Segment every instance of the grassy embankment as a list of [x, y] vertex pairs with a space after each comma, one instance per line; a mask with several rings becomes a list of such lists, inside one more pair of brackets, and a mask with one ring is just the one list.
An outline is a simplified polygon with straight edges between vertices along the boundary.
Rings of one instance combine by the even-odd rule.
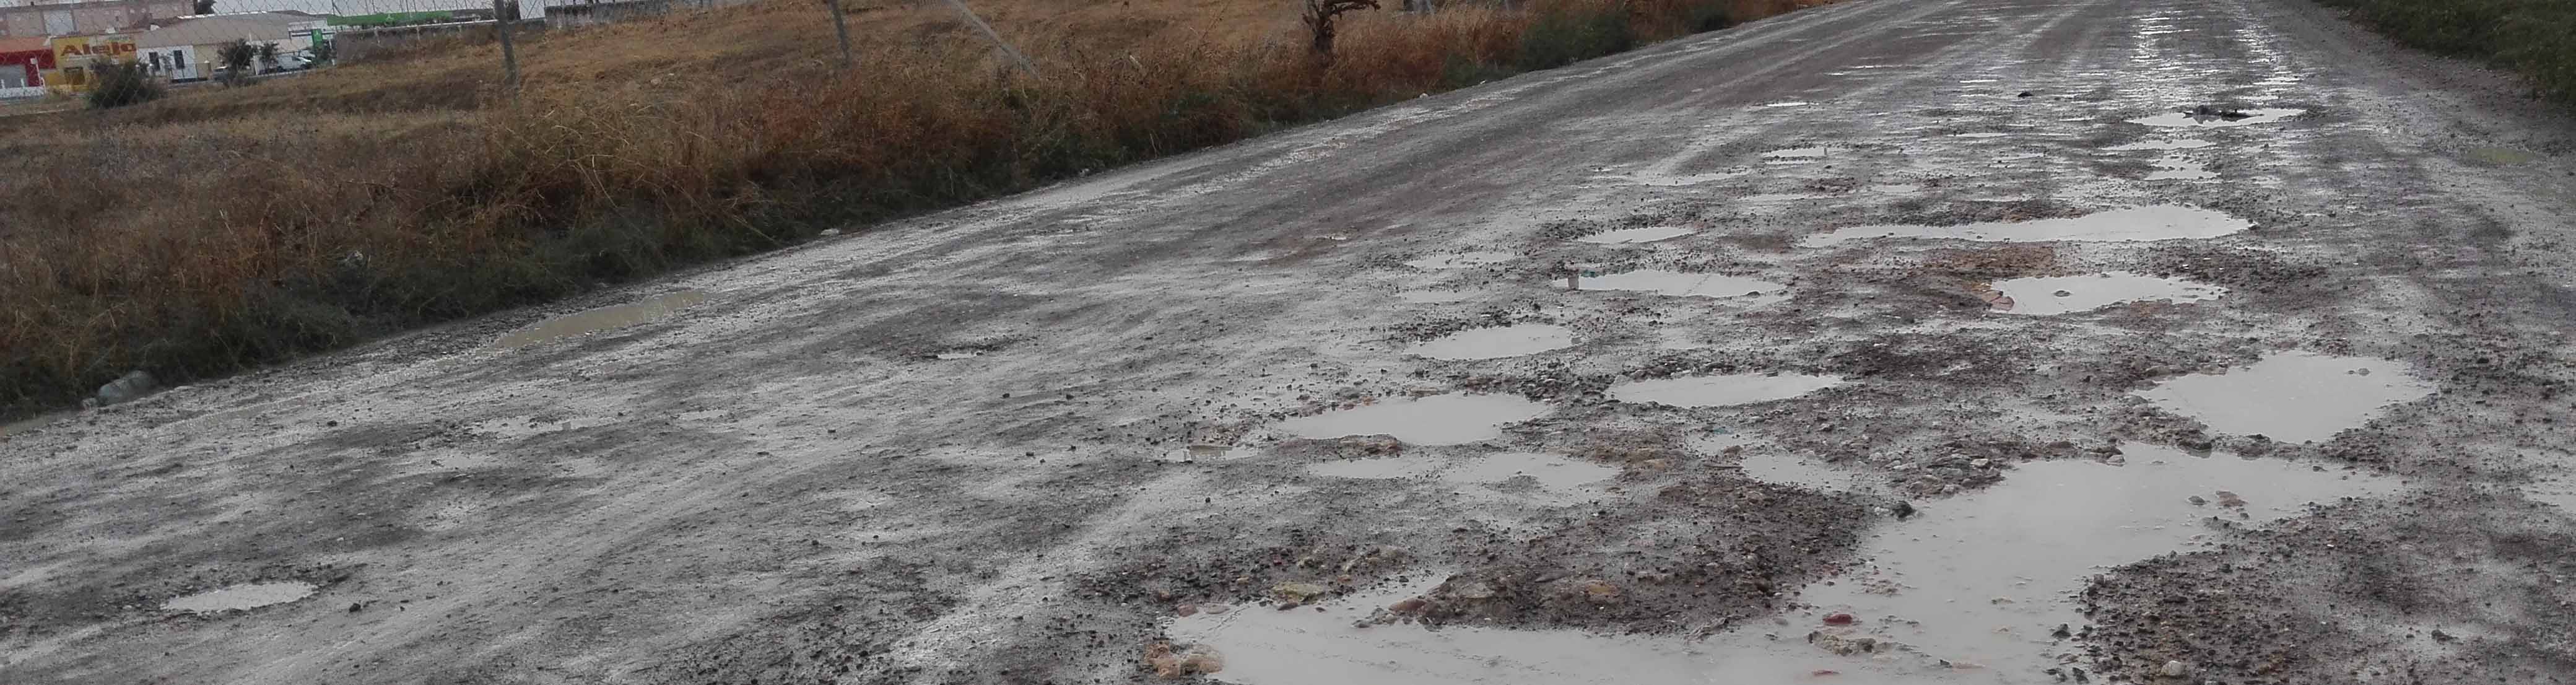
[[1460, 3], [1429, 17], [1378, 11], [1348, 15], [1330, 68], [1311, 61], [1293, 2], [992, 0], [975, 4], [1039, 65], [1036, 76], [1017, 73], [941, 4], [850, 7], [860, 69], [842, 72], [820, 3], [783, 0], [537, 37], [521, 45], [526, 87], [516, 100], [496, 96], [496, 45], [453, 45], [235, 90], [195, 90], [142, 106], [14, 119], [0, 143], [14, 170], [0, 176], [0, 415], [69, 403], [133, 368], [177, 381], [219, 375], [411, 327], [533, 303], [698, 262], [794, 244], [826, 228], [960, 205], [1098, 169], [1190, 150], [1526, 70], [1548, 68], [1661, 39], [1787, 11], [1812, 0], [1532, 0], [1513, 10]]
[[2350, 9], [2355, 19], [2406, 44], [2443, 54], [2488, 61], [2530, 77], [2538, 95], [2576, 106], [2576, 0], [2318, 0], [2325, 5]]

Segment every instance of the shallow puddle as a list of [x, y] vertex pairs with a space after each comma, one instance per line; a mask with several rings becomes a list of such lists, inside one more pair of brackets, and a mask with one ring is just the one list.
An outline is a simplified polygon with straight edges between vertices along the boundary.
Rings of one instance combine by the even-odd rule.
[[934, 359], [948, 361], [976, 358], [982, 356], [983, 352], [979, 350], [955, 350], [936, 353]]
[[[1436, 570], [1309, 608], [1287, 611], [1251, 606], [1172, 619], [1166, 629], [1176, 642], [1218, 654], [1223, 666], [1213, 678], [1249, 685], [1364, 683], [1415, 685], [1711, 684], [1746, 685], [1811, 682], [1892, 685], [1932, 682], [2049, 683], [2041, 670], [2058, 665], [2050, 652], [2076, 649], [2048, 636], [2058, 624], [2085, 625], [2069, 597], [2101, 569], [2208, 544], [2205, 517], [2258, 525], [2298, 513], [2305, 503], [2393, 492], [2395, 484], [2286, 461], [2192, 456], [2153, 446], [2128, 445], [2126, 467], [2083, 461], [2025, 462], [2001, 484], [1968, 496], [1920, 504], [1909, 519], [1883, 522], [1863, 545], [1853, 574], [1810, 584], [1796, 599], [1819, 610], [1786, 615], [1787, 626], [1760, 620], [1704, 639], [1602, 635], [1570, 630], [1512, 630], [1460, 624], [1434, 631], [1403, 623], [1354, 627], [1388, 605], [1431, 591], [1448, 575]], [[1869, 636], [1903, 645], [1863, 655], [1839, 656], [1807, 642], [1809, 630], [1836, 639]], [[1851, 612], [1857, 621], [1847, 629], [1820, 626], [1824, 612]]]
[[1804, 101], [1779, 101], [1779, 102], [1764, 103], [1761, 107], [1770, 108], [1800, 107], [1812, 104]]
[[1519, 356], [1566, 348], [1575, 345], [1571, 330], [1553, 324], [1519, 324], [1510, 326], [1466, 330], [1411, 346], [1406, 353], [1435, 359], [1452, 360], [1488, 359]]
[[1463, 253], [1425, 257], [1404, 262], [1407, 266], [1430, 270], [1463, 268], [1507, 262], [1519, 257], [1515, 253], [1498, 251], [1473, 251]]
[[1610, 398], [1617, 401], [1637, 403], [1656, 403], [1685, 407], [1707, 407], [1746, 404], [1792, 398], [1843, 383], [1841, 378], [1794, 374], [1767, 375], [1759, 374], [1728, 374], [1708, 376], [1679, 377], [1623, 382], [1613, 385], [1607, 393]]
[[2196, 139], [2170, 139], [2168, 140], [2150, 140], [2104, 148], [2108, 151], [2139, 151], [2146, 150], [2165, 151], [2206, 148], [2214, 145], [2211, 141]]
[[300, 600], [315, 593], [318, 586], [300, 581], [283, 581], [235, 585], [168, 600], [162, 606], [163, 610], [208, 613], [248, 609]]
[[1983, 139], [1984, 138], [1998, 138], [2010, 136], [2010, 133], [2000, 132], [1973, 132], [1956, 134], [1954, 137]]
[[1385, 399], [1371, 405], [1290, 419], [1277, 425], [1279, 429], [1299, 437], [1320, 439], [1349, 436], [1390, 435], [1403, 442], [1421, 445], [1463, 444], [1501, 437], [1503, 425], [1529, 420], [1550, 413], [1551, 407], [1510, 394], [1452, 394], [1417, 398]]
[[2221, 117], [2197, 115], [2189, 112], [2174, 112], [2130, 120], [2130, 123], [2162, 127], [2222, 128], [2275, 123], [2306, 113], [2304, 109], [2267, 108], [2261, 109], [2245, 110], [2246, 117], [2232, 120]]
[[1439, 473], [1439, 480], [1461, 484], [1506, 484], [1525, 477], [1533, 480], [1540, 489], [1552, 491], [1572, 491], [1616, 477], [1619, 469], [1602, 464], [1578, 460], [1555, 454], [1524, 452], [1505, 452], [1479, 457]]
[[682, 309], [704, 302], [708, 297], [707, 293], [695, 290], [683, 290], [632, 303], [593, 309], [545, 320], [505, 335], [493, 344], [496, 348], [511, 349], [571, 337], [592, 334], [664, 319]]
[[1822, 146], [1813, 147], [1787, 148], [1762, 153], [1762, 157], [1769, 160], [1808, 160], [1825, 157], [1828, 153], [1830, 148]]
[[2114, 272], [2097, 275], [2009, 279], [1991, 284], [2004, 297], [1994, 302], [1993, 310], [2018, 314], [2044, 315], [2086, 311], [2121, 303], [2140, 301], [2194, 302], [2219, 298], [2225, 294], [2225, 288], [2178, 279], [2169, 279], [2124, 272]]
[[2010, 222], [1987, 222], [1952, 226], [1886, 225], [1853, 227], [1812, 235], [1801, 241], [1803, 247], [1829, 246], [1852, 240], [1883, 238], [1930, 238], [1998, 242], [2084, 241], [2124, 242], [2213, 238], [2241, 232], [2251, 227], [2251, 222], [2218, 211], [2174, 205], [2153, 205], [2106, 211], [2079, 217]]
[[1470, 300], [1476, 294], [1466, 291], [1438, 290], [1413, 290], [1398, 293], [1397, 297], [1404, 302], [1416, 304], [1431, 304], [1452, 303]]
[[1655, 226], [1615, 230], [1575, 238], [1580, 242], [1599, 244], [1629, 244], [1650, 243], [1697, 233], [1696, 229], [1674, 226]]
[[2328, 440], [2344, 429], [2359, 427], [2391, 406], [2430, 396], [2434, 387], [2409, 375], [2405, 365], [2383, 359], [2329, 356], [2305, 352], [2287, 352], [2270, 355], [2252, 365], [2228, 370], [2222, 374], [2197, 374], [2170, 379], [2137, 394], [2173, 412], [2200, 420], [2214, 432], [2237, 435], [2261, 434], [2276, 441], [2297, 442]]
[[1778, 294], [1787, 288], [1783, 285], [1751, 278], [1707, 273], [1686, 273], [1650, 270], [1643, 270], [1596, 276], [1568, 276], [1565, 285], [1572, 290], [1642, 291], [1671, 296], [1725, 298]]

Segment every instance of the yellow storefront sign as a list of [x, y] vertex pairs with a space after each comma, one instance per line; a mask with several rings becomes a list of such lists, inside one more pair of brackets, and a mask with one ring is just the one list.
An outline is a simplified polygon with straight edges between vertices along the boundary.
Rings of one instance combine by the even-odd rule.
[[55, 37], [48, 40], [49, 48], [54, 52], [56, 69], [44, 70], [41, 77], [48, 88], [57, 92], [76, 93], [88, 91], [93, 81], [91, 74], [98, 65], [136, 62], [138, 53], [134, 39], [131, 35], [113, 34], [109, 35]]

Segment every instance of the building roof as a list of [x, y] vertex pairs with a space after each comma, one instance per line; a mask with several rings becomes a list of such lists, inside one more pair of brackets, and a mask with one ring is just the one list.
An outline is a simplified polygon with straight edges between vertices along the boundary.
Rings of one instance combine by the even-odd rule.
[[49, 51], [50, 47], [45, 37], [24, 37], [18, 38], [0, 37], [0, 53], [8, 53], [34, 51]]
[[287, 40], [290, 25], [312, 21], [311, 17], [274, 13], [247, 13], [241, 14], [196, 16], [152, 30], [133, 33], [138, 49], [217, 44], [238, 40], [257, 42]]

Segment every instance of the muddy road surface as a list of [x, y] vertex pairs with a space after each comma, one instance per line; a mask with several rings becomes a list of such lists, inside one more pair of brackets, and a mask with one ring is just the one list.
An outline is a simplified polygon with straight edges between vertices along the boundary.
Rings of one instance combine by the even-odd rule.
[[2546, 683], [2576, 678], [2576, 488], [2569, 445], [2576, 155], [2569, 128], [2489, 72], [2406, 54], [2298, 0], [1859, 0], [1406, 104], [535, 311], [420, 333], [333, 357], [8, 429], [0, 460], [0, 683], [1399, 683]]

